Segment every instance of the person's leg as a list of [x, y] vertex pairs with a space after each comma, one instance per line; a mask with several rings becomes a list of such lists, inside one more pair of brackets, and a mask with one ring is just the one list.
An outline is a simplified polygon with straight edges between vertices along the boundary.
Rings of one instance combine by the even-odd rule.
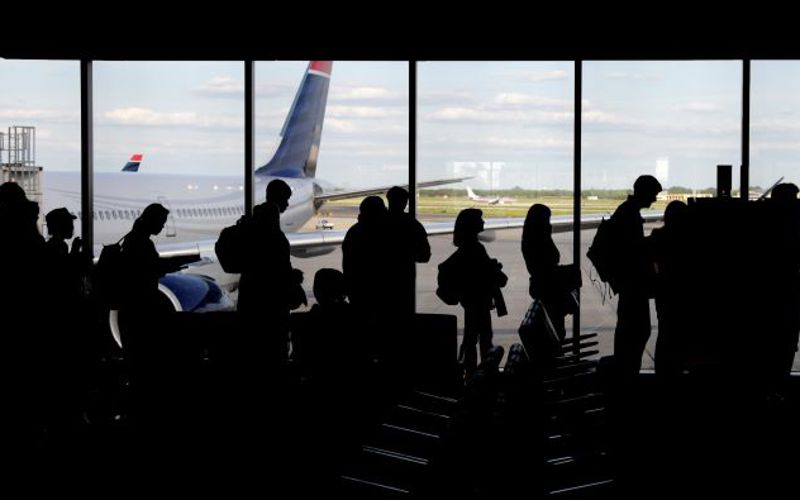
[[476, 313], [473, 308], [464, 307], [464, 333], [459, 354], [459, 359], [463, 366], [466, 375], [471, 375], [477, 367], [477, 351], [476, 346], [479, 336], [479, 320]]
[[647, 296], [642, 294], [620, 294], [617, 313], [618, 316], [614, 342], [614, 353], [621, 376], [627, 378], [636, 377], [640, 371], [642, 357], [648, 339], [650, 335], [650, 327], [649, 302]]

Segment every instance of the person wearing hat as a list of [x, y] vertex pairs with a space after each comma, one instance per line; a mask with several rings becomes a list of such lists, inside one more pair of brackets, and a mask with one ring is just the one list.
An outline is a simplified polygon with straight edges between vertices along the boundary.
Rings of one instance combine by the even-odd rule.
[[46, 386], [47, 421], [50, 431], [57, 434], [65, 431], [79, 413], [77, 403], [82, 385], [82, 377], [87, 366], [85, 348], [88, 341], [86, 334], [86, 317], [83, 296], [83, 280], [88, 270], [85, 259], [81, 254], [82, 242], [80, 237], [74, 237], [70, 248], [67, 242], [74, 234], [74, 221], [77, 217], [64, 208], [56, 208], [45, 215], [48, 237], [44, 247], [44, 287], [46, 318], [46, 330], [43, 336], [42, 353]]

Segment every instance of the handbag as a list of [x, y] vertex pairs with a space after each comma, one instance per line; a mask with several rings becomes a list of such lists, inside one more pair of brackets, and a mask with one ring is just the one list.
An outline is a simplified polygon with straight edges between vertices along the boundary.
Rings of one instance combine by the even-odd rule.
[[555, 357], [561, 354], [561, 342], [544, 305], [540, 299], [534, 299], [524, 315], [518, 330], [523, 346], [528, 354], [529, 359], [540, 358], [550, 358]]
[[569, 264], [567, 265], [560, 265], [556, 267], [555, 273], [555, 277], [558, 289], [558, 295], [562, 311], [566, 314], [576, 314], [579, 309], [578, 291], [582, 285], [582, 277], [580, 269], [576, 264]]

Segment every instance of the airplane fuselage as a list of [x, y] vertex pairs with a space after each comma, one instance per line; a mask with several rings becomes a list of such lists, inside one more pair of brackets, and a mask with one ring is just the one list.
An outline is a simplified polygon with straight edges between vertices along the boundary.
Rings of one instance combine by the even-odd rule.
[[[160, 203], [171, 211], [164, 230], [155, 240], [157, 244], [171, 244], [216, 238], [223, 227], [233, 224], [244, 212], [243, 179], [238, 176], [211, 176], [163, 174], [140, 172], [101, 172], [94, 175], [94, 240], [97, 245], [113, 243], [129, 231], [138, 214], [150, 203]], [[43, 215], [54, 208], [65, 207], [76, 215], [80, 215], [80, 175], [76, 172], [52, 172], [43, 173]], [[281, 215], [281, 225], [284, 232], [296, 232], [315, 214], [314, 197], [314, 178], [280, 178], [290, 185], [292, 193], [287, 210]], [[255, 203], [264, 202], [266, 185], [276, 177], [258, 176], [255, 181]], [[76, 220], [76, 235], [81, 230]]]

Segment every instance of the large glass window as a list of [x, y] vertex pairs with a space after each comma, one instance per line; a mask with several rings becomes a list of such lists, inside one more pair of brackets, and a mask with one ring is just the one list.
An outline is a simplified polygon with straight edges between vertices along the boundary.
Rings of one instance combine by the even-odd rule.
[[[44, 223], [44, 215], [54, 208], [65, 207], [77, 216], [80, 210], [80, 63], [73, 61], [32, 61], [0, 59], [0, 163], [4, 167], [1, 182], [13, 180], [23, 186], [29, 198], [38, 202], [40, 206], [39, 226], [43, 235], [47, 236], [47, 229]], [[68, 191], [58, 190], [64, 180], [77, 179], [69, 187]], [[76, 235], [80, 235], [80, 221], [75, 222]]]
[[[221, 228], [234, 222], [238, 216], [189, 218], [181, 217], [181, 211], [240, 204], [243, 200], [244, 130], [243, 69], [242, 62], [94, 62], [94, 150], [95, 154], [94, 203], [96, 211], [106, 212], [106, 218], [95, 220], [95, 241], [97, 245], [113, 243], [130, 230], [134, 220], [109, 217], [113, 210], [141, 210], [150, 203], [161, 203], [171, 212], [164, 230], [154, 239], [157, 245], [214, 239], [218, 236]], [[220, 271], [215, 277], [224, 287], [233, 279]]]
[[[632, 190], [635, 179], [642, 174], [655, 175], [665, 189], [650, 210], [662, 212], [669, 201], [694, 196], [714, 196], [716, 181], [716, 164], [733, 164], [733, 187], [736, 192], [739, 178], [741, 125], [741, 62], [688, 61], [684, 62], [584, 62], [582, 136], [582, 182], [581, 205], [583, 214], [611, 214]], [[594, 230], [582, 232], [581, 266], [584, 272], [584, 285], [582, 290], [581, 331], [600, 333], [601, 354], [612, 354], [616, 321], [616, 296], [612, 296], [599, 280], [585, 256], [594, 236]], [[656, 315], [653, 308], [651, 315], [653, 330], [643, 361], [642, 368], [652, 368], [657, 327]], [[658, 224], [645, 225], [645, 235], [649, 233]]]
[[[431, 62], [418, 64], [418, 182], [450, 178], [469, 177], [462, 182], [418, 190], [418, 218], [425, 223], [453, 221], [460, 210], [471, 207], [482, 209], [486, 222], [499, 218], [523, 218], [533, 203], [544, 203], [552, 209], [553, 221], [572, 218], [573, 198], [573, 119], [574, 65], [570, 62]], [[528, 291], [529, 277], [521, 252], [521, 229], [486, 233], [485, 247], [490, 255], [502, 262], [509, 281], [504, 291], [509, 314], [501, 319], [493, 315], [494, 343], [506, 348], [519, 341], [517, 330], [522, 317], [531, 301]], [[452, 235], [431, 236], [432, 257], [429, 264], [417, 266], [417, 310], [421, 312], [458, 314], [459, 328], [463, 330], [463, 308], [445, 305], [436, 295], [438, 265], [453, 253]], [[563, 264], [572, 262], [572, 232], [553, 235]]]
[[[280, 153], [285, 159], [289, 152], [300, 154], [305, 159], [309, 152], [299, 146], [315, 122], [309, 111], [295, 110], [305, 114], [296, 125], [288, 126], [287, 121], [297, 98], [307, 99], [304, 109], [310, 109], [320, 102], [324, 109], [324, 119], [319, 122], [321, 133], [316, 159], [316, 170], [304, 172], [306, 178], [295, 185], [289, 209], [282, 219], [285, 232], [309, 232], [347, 229], [357, 221], [358, 208], [363, 196], [328, 201], [312, 200], [311, 189], [317, 196], [408, 183], [408, 62], [379, 62], [335, 61], [329, 68], [325, 62], [314, 62], [309, 69], [314, 80], [305, 89], [308, 94], [300, 97], [298, 93], [309, 65], [309, 61], [281, 62], [258, 62], [256, 68], [256, 169], [268, 164], [280, 149], [282, 141], [288, 143]], [[309, 304], [313, 304], [312, 286], [315, 273], [320, 268], [342, 269], [342, 249], [337, 246], [318, 251], [293, 250], [292, 265], [305, 273], [304, 286], [309, 299]], [[256, 203], [263, 202], [266, 179], [256, 176]], [[316, 87], [323, 78], [328, 80], [327, 92]], [[289, 141], [296, 145], [289, 148]]]
[[[800, 61], [753, 61], [751, 65], [750, 182], [750, 198], [757, 198], [778, 181], [789, 182], [800, 185], [800, 109], [800, 98], [797, 94], [797, 86], [800, 81]], [[800, 356], [795, 355], [794, 370], [800, 369]]]
[[751, 196], [757, 197], [781, 178], [783, 182], [791, 182], [800, 185], [800, 158], [797, 153], [800, 148], [800, 98], [797, 94], [797, 86], [800, 81], [800, 61], [752, 61], [751, 71], [750, 178]]

